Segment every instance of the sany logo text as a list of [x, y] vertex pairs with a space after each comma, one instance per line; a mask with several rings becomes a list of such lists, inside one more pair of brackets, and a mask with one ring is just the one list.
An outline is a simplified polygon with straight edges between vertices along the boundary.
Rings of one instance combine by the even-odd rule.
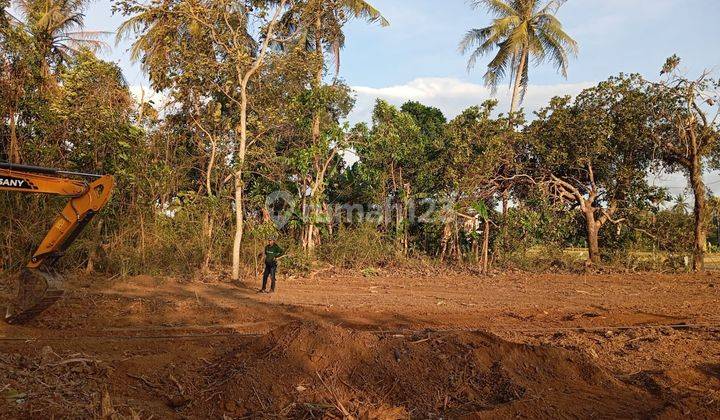
[[29, 188], [29, 184], [26, 180], [17, 178], [10, 178], [0, 177], [0, 187], [21, 188]]

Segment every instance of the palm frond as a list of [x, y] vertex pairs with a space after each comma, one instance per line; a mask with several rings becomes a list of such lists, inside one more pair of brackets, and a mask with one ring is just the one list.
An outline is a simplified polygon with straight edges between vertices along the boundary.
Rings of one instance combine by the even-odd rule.
[[538, 37], [546, 53], [543, 55], [542, 60], [551, 62], [561, 74], [563, 77], [567, 78], [567, 70], [569, 59], [567, 49], [551, 36], [543, 32]]
[[381, 13], [381, 12], [366, 1], [362, 0], [343, 0], [343, 4], [346, 9], [351, 12], [354, 17], [364, 19], [372, 23], [379, 22], [381, 26], [386, 27], [390, 25], [390, 23]]
[[55, 54], [59, 56], [61, 61], [66, 62], [71, 61], [73, 56], [79, 54], [80, 50], [72, 47], [66, 43], [54, 45]]
[[546, 53], [542, 57], [543, 61], [548, 61], [555, 65], [556, 69], [565, 77], [567, 77], [567, 69], [570, 56], [576, 56], [578, 53], [578, 47], [577, 42], [564, 32], [560, 23], [554, 16], [544, 18], [544, 25], [538, 28], [537, 34], [539, 42], [542, 44]]
[[487, 27], [479, 29], [472, 29], [465, 34], [461, 41], [459, 45], [459, 50], [461, 54], [465, 54], [472, 49], [479, 45], [483, 45], [489, 38], [492, 33], [492, 27]]
[[74, 31], [72, 32], [65, 32], [65, 34], [74, 38], [84, 40], [96, 40], [96, 38], [100, 38], [112, 36], [115, 33], [111, 31]]
[[477, 60], [497, 47], [501, 43], [503, 38], [502, 34], [493, 31], [493, 27], [486, 27], [488, 28], [476, 29], [469, 31], [461, 42], [459, 47], [463, 55], [472, 49], [473, 50], [468, 60], [467, 70], [470, 71], [475, 67]]
[[512, 67], [515, 51], [514, 47], [508, 40], [504, 40], [499, 46], [498, 52], [488, 65], [488, 69], [484, 76], [485, 84], [486, 86], [490, 87], [493, 94], [496, 93], [498, 84], [501, 79], [505, 78], [508, 72], [508, 68]]
[[[538, 10], [537, 9], [537, 14], [555, 14], [559, 9], [567, 0], [550, 0], [545, 6]], [[538, 7], [539, 3], [535, 3], [537, 4]]]
[[543, 41], [542, 36], [542, 31], [538, 30], [539, 29], [531, 24], [531, 29], [528, 33], [528, 37], [527, 48], [530, 57], [533, 61], [535, 65], [539, 65], [545, 61], [547, 56], [547, 51], [546, 47], [547, 43]]
[[16, 0], [15, 2], [18, 10], [20, 11], [21, 16], [24, 21], [28, 21], [32, 12], [32, 7], [29, 1], [27, 0]]
[[469, 2], [473, 8], [484, 8], [494, 15], [498, 17], [517, 16], [520, 14], [518, 9], [517, 9], [512, 5], [502, 0], [472, 0]]
[[80, 31], [78, 32], [70, 32], [65, 34], [65, 40], [70, 47], [75, 51], [80, 49], [85, 48], [94, 53], [109, 52], [111, 49], [110, 45], [106, 42], [98, 38], [112, 35], [112, 32], [100, 31]]
[[140, 33], [143, 27], [147, 23], [147, 18], [146, 13], [140, 13], [131, 17], [121, 23], [118, 27], [116, 31], [116, 35], [115, 40], [117, 45], [124, 40], [128, 39], [133, 36]]
[[519, 16], [508, 16], [506, 17], [497, 19], [493, 21], [492, 27], [494, 31], [498, 33], [498, 35], [503, 36], [507, 35], [520, 25], [523, 23]]
[[79, 13], [75, 14], [66, 15], [59, 11], [56, 16], [55, 15], [53, 20], [57, 19], [56, 21], [50, 22], [49, 29], [67, 31], [71, 30], [84, 27], [84, 14]]
[[461, 41], [458, 49], [464, 54], [474, 48], [468, 63], [468, 71], [473, 68], [480, 57], [488, 53], [497, 47], [512, 29], [512, 25], [519, 21], [513, 17], [509, 17], [504, 19], [499, 19], [491, 26], [479, 29], [474, 29], [468, 32]]
[[111, 49], [108, 43], [102, 41], [96, 40], [83, 40], [71, 39], [67, 41], [67, 46], [71, 47], [73, 51], [77, 53], [79, 50], [86, 49], [90, 51], [95, 54], [103, 52], [104, 53], [109, 52]]
[[121, 23], [116, 30], [115, 33], [116, 34], [115, 39], [116, 44], [118, 44], [124, 40], [126, 40], [135, 35], [139, 33], [141, 29], [144, 22], [144, 14], [139, 14], [129, 18]]
[[148, 57], [153, 55], [162, 49], [163, 45], [159, 40], [165, 39], [164, 34], [167, 32], [162, 24], [165, 13], [164, 9], [145, 9], [145, 10], [133, 16], [121, 23], [117, 30], [115, 39], [117, 44], [126, 39], [136, 37], [130, 48], [130, 57], [132, 61], [137, 62], [144, 56]]
[[469, 73], [474, 68], [478, 60], [484, 55], [480, 49], [476, 49], [470, 56], [468, 59], [467, 70]]
[[529, 22], [524, 21], [516, 27], [508, 34], [507, 39], [514, 48], [518, 51], [523, 47], [528, 44], [530, 28]]
[[556, 40], [559, 45], [568, 50], [569, 55], [575, 56], [578, 54], [579, 50], [577, 42], [568, 34], [564, 30], [559, 20], [554, 15], [540, 15], [540, 21], [542, 24], [542, 32]]
[[521, 55], [517, 53], [514, 53], [511, 60], [510, 71], [510, 72], [507, 78], [508, 80], [508, 88], [511, 89], [513, 84], [517, 69], [519, 68]]

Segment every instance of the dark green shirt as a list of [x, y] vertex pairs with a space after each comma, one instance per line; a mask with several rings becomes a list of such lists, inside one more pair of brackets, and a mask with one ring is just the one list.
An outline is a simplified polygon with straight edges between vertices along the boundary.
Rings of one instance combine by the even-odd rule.
[[265, 256], [265, 263], [275, 263], [277, 258], [284, 254], [284, 250], [277, 244], [267, 245], [264, 250]]

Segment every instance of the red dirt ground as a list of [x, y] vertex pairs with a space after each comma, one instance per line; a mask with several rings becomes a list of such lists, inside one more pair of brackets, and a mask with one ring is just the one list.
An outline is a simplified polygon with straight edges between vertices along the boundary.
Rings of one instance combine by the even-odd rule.
[[365, 277], [351, 273], [326, 273], [310, 278], [281, 280], [279, 294], [258, 296], [253, 288], [220, 282], [188, 282], [143, 276], [117, 280], [71, 279], [66, 298], [27, 326], [0, 325], [0, 418], [94, 417], [123, 418], [260, 418], [456, 418], [461, 417], [598, 418], [720, 418], [720, 277], [716, 275], [538, 275], [514, 274], [485, 278], [454, 274]]

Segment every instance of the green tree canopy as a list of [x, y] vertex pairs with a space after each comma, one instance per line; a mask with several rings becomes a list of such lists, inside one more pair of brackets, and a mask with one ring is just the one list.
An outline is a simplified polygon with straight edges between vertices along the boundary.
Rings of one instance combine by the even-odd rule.
[[525, 130], [534, 178], [542, 183], [549, 193], [582, 213], [586, 223], [586, 230], [591, 262], [600, 262], [598, 239], [598, 231], [609, 222], [621, 223], [623, 213], [632, 209], [637, 203], [647, 200], [653, 190], [647, 183], [647, 173], [653, 159], [653, 149], [647, 122], [649, 117], [648, 99], [639, 76], [621, 76], [610, 79], [582, 92], [573, 103], [569, 98], [553, 98], [550, 105], [537, 113], [537, 119]]

